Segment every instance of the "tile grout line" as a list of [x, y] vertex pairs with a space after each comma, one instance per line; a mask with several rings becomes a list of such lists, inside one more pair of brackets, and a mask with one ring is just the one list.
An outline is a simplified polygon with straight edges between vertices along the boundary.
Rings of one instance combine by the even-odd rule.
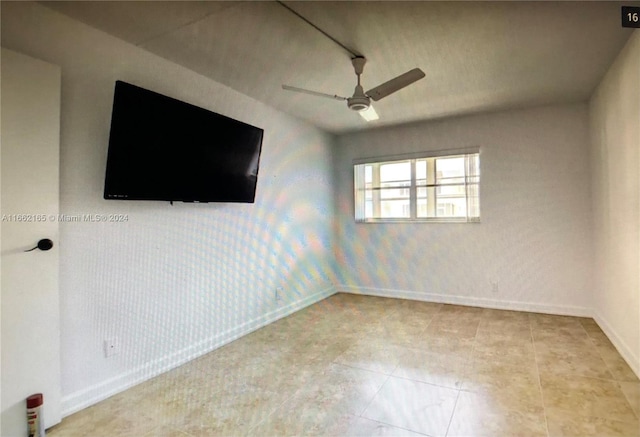
[[[578, 374], [573, 375], [571, 376], [576, 376], [581, 378], [594, 379], [618, 383], [625, 382], [634, 382], [632, 381], [626, 381], [617, 379], [610, 370], [610, 368], [603, 356], [600, 352], [595, 341], [588, 333], [585, 329], [589, 342], [594, 348], [605, 365], [606, 370], [608, 370], [611, 375], [611, 378]], [[585, 328], [582, 325], [583, 330]]]
[[[358, 415], [357, 417], [362, 418], [369, 420], [375, 420], [362, 416], [371, 405], [389, 379], [390, 379], [391, 375], [386, 375], [386, 378], [374, 395], [373, 395], [371, 399]], [[383, 423], [390, 426], [396, 426], [385, 422], [381, 422], [379, 421], [377, 422]]]
[[[629, 405], [633, 414], [635, 415], [637, 420], [640, 420], [640, 413], [634, 408], [631, 400], [623, 389], [621, 383], [627, 381], [622, 381], [617, 379], [614, 375], [608, 362], [600, 351], [600, 349], [597, 344], [595, 340], [586, 329], [582, 323], [579, 323], [587, 335], [590, 342], [596, 350], [599, 356], [604, 363], [606, 368], [611, 375], [611, 381], [615, 382], [618, 388]], [[604, 332], [603, 333], [608, 340], [608, 338]], [[605, 379], [603, 378], [597, 378], [600, 379]]]
[[457, 393], [458, 391], [452, 412], [448, 423], [447, 428], [444, 435], [449, 437], [449, 433], [450, 429], [457, 406], [458, 401], [460, 396], [461, 390], [459, 389], [458, 388]]
[[[622, 395], [622, 398], [627, 402], [630, 409], [636, 420], [640, 420], [640, 415], [635, 411], [629, 398], [622, 389], [621, 383], [626, 382], [626, 381], [617, 379], [613, 374], [607, 360], [605, 360], [597, 345], [596, 339], [592, 337], [583, 324], [579, 322], [580, 326], [588, 339], [588, 343], [596, 349], [598, 355], [605, 365], [605, 369], [609, 371], [611, 378], [596, 376], [590, 376], [578, 374], [572, 376], [584, 379], [590, 379], [609, 382], [607, 383], [613, 383], [619, 390]], [[616, 422], [623, 423], [627, 423], [626, 421], [618, 419], [606, 419]], [[597, 415], [593, 415], [592, 418], [602, 418]], [[547, 409], [545, 404], [545, 419]], [[534, 341], [534, 353], [535, 351], [535, 339]], [[544, 402], [544, 394], [543, 396], [543, 404]]]
[[379, 420], [372, 419], [360, 416], [360, 418], [369, 421], [375, 422], [380, 424], [389, 426], [395, 429], [398, 429], [421, 435], [427, 437], [432, 437], [425, 433], [409, 429], [401, 426], [388, 424]]
[[[276, 405], [269, 414], [257, 423], [245, 431], [244, 435], [252, 435], [251, 432], [260, 425], [266, 422], [269, 418], [275, 414], [275, 412], [287, 402], [296, 396], [299, 390], [297, 390], [287, 397], [281, 402]], [[315, 370], [308, 379], [310, 380], [316, 377], [322, 371], [318, 370]], [[330, 365], [333, 361], [329, 363]]]
[[[616, 381], [617, 384], [624, 397], [627, 401], [632, 411], [636, 417], [637, 420], [640, 421], [640, 410], [636, 410], [636, 409], [633, 404], [631, 399], [623, 389], [621, 383], [626, 381]], [[635, 383], [639, 384], [640, 386], [640, 383]]]
[[[454, 417], [459, 399], [462, 390], [460, 387], [456, 389], [458, 391], [454, 405], [445, 434], [445, 437], [449, 435], [450, 428], [453, 421], [453, 417]], [[472, 361], [471, 366], [473, 366], [474, 354], [479, 330], [482, 319], [482, 317], [477, 324], [473, 342], [471, 346], [471, 356], [470, 360]], [[463, 385], [464, 381], [465, 376], [461, 385]], [[469, 365], [466, 366], [468, 371]]]
[[636, 411], [636, 408], [634, 408], [631, 400], [627, 394], [622, 388], [621, 383], [626, 381], [622, 381], [617, 379], [614, 375], [607, 360], [604, 357], [595, 341], [583, 325], [581, 324], [582, 327], [586, 332], [590, 342], [594, 347], [600, 357], [604, 363], [612, 378], [613, 379], [609, 380], [615, 382], [620, 391], [623, 395], [624, 399], [626, 400], [630, 407], [632, 412], [635, 416], [637, 420], [640, 420], [640, 412]]
[[545, 423], [545, 428], [547, 436], [550, 436], [547, 414], [547, 408], [546, 403], [544, 397], [544, 393], [542, 388], [540, 372], [540, 367], [538, 363], [538, 358], [536, 348], [536, 343], [535, 338], [533, 334], [532, 317], [533, 316], [529, 315], [529, 328], [531, 339], [533, 346], [535, 365], [536, 363], [536, 371], [538, 383], [542, 400], [543, 407], [543, 411]]
[[[617, 384], [622, 392], [622, 389], [620, 383], [627, 381], [622, 381], [617, 378], [611, 368], [609, 362], [601, 352], [595, 339], [591, 336], [582, 323], [581, 322], [581, 326], [587, 335], [588, 340], [593, 346], [601, 360], [604, 362], [606, 368], [609, 372], [611, 376], [611, 379], [605, 378], [596, 378], [601, 379], [613, 381]], [[610, 341], [606, 334], [603, 333], [606, 338]], [[628, 401], [627, 395], [623, 393]]]
[[[361, 368], [348, 364], [338, 363], [335, 361], [339, 356], [331, 362], [333, 364], [351, 368], [363, 371], [371, 372], [386, 376], [386, 378], [372, 397], [365, 407], [360, 411], [356, 417], [371, 420], [362, 416], [382, 389], [382, 388], [387, 382], [392, 375], [384, 373]], [[394, 426], [393, 424], [385, 424], [390, 426]], [[381, 422], [379, 423], [385, 423]]]
[[[361, 412], [358, 417], [366, 420], [370, 420], [393, 427], [404, 429], [403, 427], [398, 427], [395, 425], [384, 422], [377, 420], [368, 418], [363, 416], [363, 415], [371, 405], [382, 389], [385, 385], [390, 379], [397, 368], [398, 364], [397, 363], [395, 367], [391, 374], [386, 375], [387, 377], [376, 393], [371, 399], [365, 408]], [[424, 334], [435, 317], [440, 311], [441, 306], [438, 311], [431, 317], [422, 332]], [[405, 378], [394, 376], [394, 378], [404, 379], [410, 381], [421, 383], [428, 384], [423, 382], [408, 378]], [[456, 403], [459, 396], [459, 389], [456, 398]], [[416, 432], [415, 430], [407, 430], [412, 432]], [[450, 420], [450, 422], [453, 416], [453, 411]], [[420, 435], [424, 433], [419, 432]], [[455, 411], [455, 404], [454, 409]]]

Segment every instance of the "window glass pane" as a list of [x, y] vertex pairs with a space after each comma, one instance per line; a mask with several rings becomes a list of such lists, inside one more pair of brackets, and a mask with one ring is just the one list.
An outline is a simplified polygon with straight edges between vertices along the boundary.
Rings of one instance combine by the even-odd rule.
[[425, 218], [428, 217], [427, 204], [427, 199], [425, 198], [418, 198], [417, 201], [417, 217], [421, 218]]
[[421, 160], [416, 160], [416, 180], [418, 185], [422, 185], [422, 184], [426, 183], [427, 175], [427, 161], [424, 159], [419, 159]]
[[380, 182], [405, 181], [410, 181], [411, 177], [411, 166], [409, 161], [394, 163], [380, 164]]
[[442, 185], [437, 187], [437, 193], [438, 197], [465, 197], [466, 193], [465, 192], [465, 185]]
[[442, 199], [438, 198], [436, 204], [437, 217], [466, 217], [466, 198], [448, 198]]
[[436, 159], [436, 183], [441, 184], [464, 184], [465, 168], [465, 157], [456, 157], [454, 158], [440, 158]]
[[[381, 184], [380, 195], [381, 199], [385, 199], [404, 198], [408, 199], [410, 195], [410, 181], [405, 182], [400, 184], [396, 183], [392, 184]], [[405, 187], [407, 188], [397, 188], [398, 187]], [[392, 188], [386, 188], [390, 186]]]
[[[434, 188], [428, 188], [424, 186], [427, 184], [426, 174], [427, 170], [427, 160], [421, 160], [423, 167], [423, 171], [421, 171], [420, 176], [422, 176], [422, 179], [416, 181], [418, 186], [416, 189], [416, 200], [417, 204], [416, 211], [416, 218], [425, 218], [429, 217], [428, 210], [428, 199], [429, 195], [433, 196]], [[420, 185], [424, 185], [421, 188]]]
[[468, 194], [468, 216], [471, 217], [476, 218], [480, 216], [479, 193], [479, 186], [475, 184], [467, 186]]
[[366, 165], [365, 168], [365, 182], [370, 184], [371, 182], [372, 184], [372, 179], [373, 169], [371, 165]]
[[478, 178], [480, 174], [479, 161], [479, 156], [478, 154], [468, 155], [468, 162], [469, 160], [467, 175], [470, 176], [478, 176]]
[[408, 198], [407, 200], [384, 200], [380, 202], [381, 208], [381, 218], [410, 218], [410, 206]]

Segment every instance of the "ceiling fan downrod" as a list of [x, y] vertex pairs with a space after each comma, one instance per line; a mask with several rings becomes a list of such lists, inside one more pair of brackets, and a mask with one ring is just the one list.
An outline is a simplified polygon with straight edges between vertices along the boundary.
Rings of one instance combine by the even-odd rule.
[[351, 59], [357, 78], [357, 84], [354, 91], [354, 95], [347, 99], [347, 105], [351, 110], [360, 111], [368, 109], [371, 104], [370, 99], [364, 92], [361, 82], [361, 76], [363, 72], [364, 66], [366, 63], [366, 58], [361, 56], [357, 56]]

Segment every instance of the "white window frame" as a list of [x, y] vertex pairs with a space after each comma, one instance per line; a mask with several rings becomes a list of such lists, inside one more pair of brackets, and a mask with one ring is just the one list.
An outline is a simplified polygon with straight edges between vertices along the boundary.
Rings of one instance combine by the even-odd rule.
[[[470, 175], [469, 164], [473, 158], [480, 160], [480, 148], [474, 148], [462, 149], [434, 151], [370, 158], [355, 159], [353, 163], [354, 167], [354, 199], [355, 211], [354, 218], [357, 223], [382, 223], [405, 222], [440, 223], [480, 223], [480, 171], [475, 175]], [[388, 218], [384, 217], [365, 217], [366, 194], [367, 190], [371, 194], [371, 189], [365, 190], [365, 165], [372, 165], [374, 169], [373, 182], [374, 187], [373, 196], [373, 209], [379, 211], [380, 205], [380, 195], [375, 190], [380, 191], [379, 172], [375, 171], [376, 164], [386, 164], [407, 161], [411, 162], [411, 178], [409, 190], [409, 217]], [[426, 187], [429, 191], [427, 198], [429, 211], [434, 215], [437, 208], [436, 194], [437, 188], [447, 185], [436, 183], [435, 162], [436, 158], [455, 158], [458, 157], [466, 157], [466, 164], [464, 179], [465, 193], [467, 215], [462, 217], [443, 216], [418, 217], [418, 188]], [[427, 160], [427, 180], [426, 185], [417, 186], [416, 175], [416, 161]], [[477, 215], [469, 215], [473, 211], [468, 202], [474, 197], [470, 194], [471, 187], [477, 187]]]

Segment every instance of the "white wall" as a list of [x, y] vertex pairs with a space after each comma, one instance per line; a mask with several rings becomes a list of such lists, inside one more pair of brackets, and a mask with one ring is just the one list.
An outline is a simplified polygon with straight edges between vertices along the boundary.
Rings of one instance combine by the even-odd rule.
[[[127, 213], [127, 223], [62, 223], [60, 229], [60, 284], [61, 298], [63, 415], [70, 413], [209, 350], [279, 316], [333, 293], [332, 201], [331, 160], [332, 137], [211, 80], [34, 3], [2, 2], [2, 45], [62, 67], [61, 162], [61, 213], [69, 215], [96, 213]], [[102, 196], [114, 83], [117, 78], [264, 128], [265, 135], [255, 204], [178, 204], [171, 206], [166, 202], [105, 201]], [[121, 353], [108, 359], [103, 356], [103, 339], [118, 337]], [[274, 297], [274, 287], [283, 285], [286, 301], [277, 307]]]
[[592, 96], [589, 107], [591, 136], [591, 166], [593, 194], [595, 273], [594, 300], [595, 318], [636, 373], [640, 376], [640, 31], [636, 29]]
[[[587, 109], [586, 105], [578, 104], [487, 114], [364, 132], [341, 136], [336, 147], [335, 159], [337, 232], [336, 254], [340, 270], [337, 288], [345, 291], [493, 307], [579, 315], [591, 315], [591, 244]], [[481, 224], [408, 223], [386, 224], [355, 224], [353, 216], [353, 159], [421, 151], [464, 148], [479, 146], [481, 153]], [[493, 293], [491, 284], [498, 282], [498, 293]]]

